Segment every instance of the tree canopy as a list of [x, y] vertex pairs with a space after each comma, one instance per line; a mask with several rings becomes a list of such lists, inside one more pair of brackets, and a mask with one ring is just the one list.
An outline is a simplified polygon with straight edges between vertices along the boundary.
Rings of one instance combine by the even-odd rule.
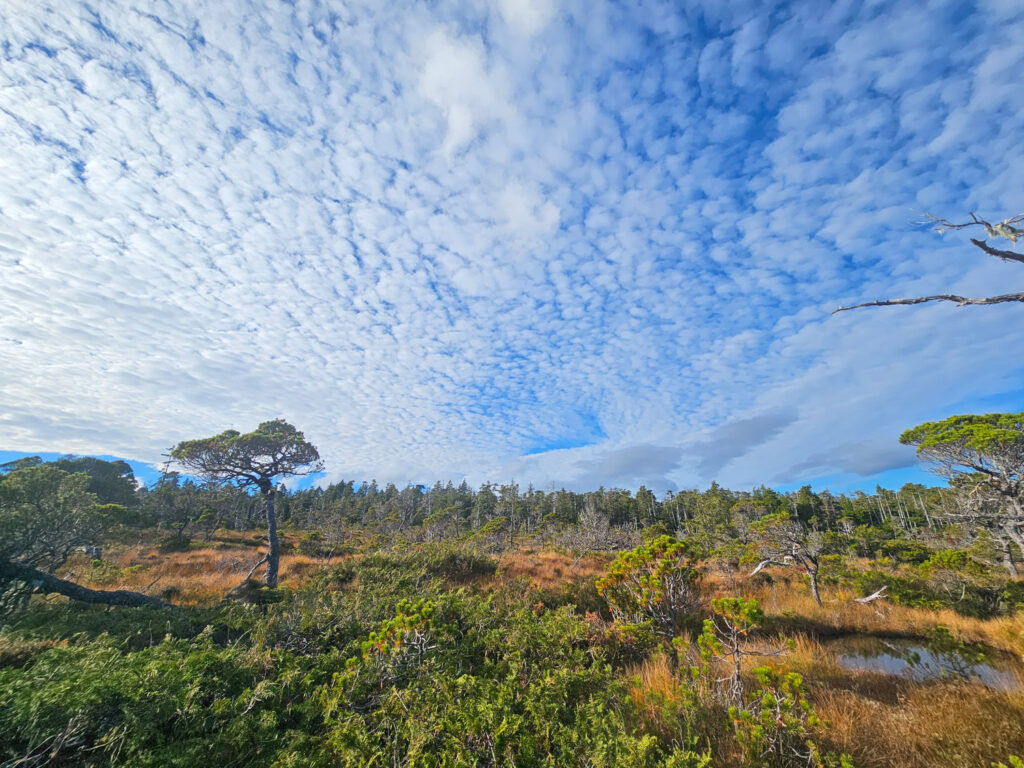
[[997, 413], [981, 415], [956, 415], [941, 421], [924, 423], [906, 431], [900, 437], [900, 443], [915, 446], [919, 456], [934, 463], [940, 471], [946, 474], [965, 471], [983, 474], [998, 482], [1009, 492], [1019, 496], [1024, 468], [1024, 412], [1018, 413]]
[[962, 504], [954, 518], [974, 528], [984, 528], [996, 539], [1004, 542], [1004, 556], [1013, 572], [1012, 560], [1006, 542], [1013, 541], [1024, 553], [1024, 412], [953, 416], [941, 421], [924, 423], [904, 432], [899, 442], [916, 446], [918, 455], [931, 463], [937, 472], [947, 477], [960, 496]]
[[303, 433], [281, 418], [261, 423], [256, 430], [244, 434], [234, 430], [227, 430], [212, 437], [180, 442], [171, 452], [171, 458], [188, 471], [208, 479], [236, 484], [242, 487], [256, 487], [263, 491], [272, 486], [274, 479], [311, 474], [323, 470], [323, 465], [317, 449], [305, 439]]
[[0, 558], [17, 561], [50, 571], [63, 563], [75, 548], [86, 543], [93, 543], [103, 529], [103, 517], [94, 494], [88, 492], [89, 478], [81, 473], [69, 473], [52, 464], [42, 464], [13, 471], [0, 479]]

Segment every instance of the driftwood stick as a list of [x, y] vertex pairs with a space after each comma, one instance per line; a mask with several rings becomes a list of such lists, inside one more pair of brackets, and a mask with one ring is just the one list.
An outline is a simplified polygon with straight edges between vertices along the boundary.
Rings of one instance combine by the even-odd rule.
[[878, 599], [883, 599], [886, 597], [884, 593], [887, 588], [887, 585], [882, 587], [874, 593], [868, 596], [854, 599], [857, 602], [863, 604], [868, 604]]

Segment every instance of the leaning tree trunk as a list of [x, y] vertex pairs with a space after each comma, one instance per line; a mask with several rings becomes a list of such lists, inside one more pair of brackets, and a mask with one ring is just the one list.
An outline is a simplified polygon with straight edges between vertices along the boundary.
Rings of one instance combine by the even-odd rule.
[[278, 581], [280, 552], [277, 531], [277, 522], [274, 504], [274, 487], [269, 481], [261, 486], [261, 491], [265, 501], [268, 524], [268, 535], [269, 549], [267, 557], [267, 566], [265, 576], [265, 582], [268, 587], [277, 587]]
[[154, 597], [137, 592], [122, 590], [107, 591], [103, 590], [94, 590], [57, 577], [26, 565], [0, 559], [0, 585], [12, 581], [22, 581], [44, 593], [55, 593], [63, 595], [79, 602], [120, 606], [165, 608], [173, 606], [169, 603]]

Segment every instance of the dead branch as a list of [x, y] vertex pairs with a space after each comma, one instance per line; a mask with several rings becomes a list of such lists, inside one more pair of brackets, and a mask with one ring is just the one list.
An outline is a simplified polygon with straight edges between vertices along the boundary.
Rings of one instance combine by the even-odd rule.
[[1024, 229], [1016, 226], [1024, 221], [1024, 214], [1019, 214], [1004, 220], [997, 225], [993, 225], [989, 222], [976, 216], [975, 212], [970, 212], [971, 221], [959, 223], [955, 223], [932, 214], [925, 214], [925, 223], [932, 223], [938, 225], [934, 228], [941, 234], [949, 230], [957, 230], [979, 225], [984, 228], [990, 237], [1005, 237], [1013, 242], [1024, 235]]
[[269, 560], [269, 553], [261, 558], [250, 570], [242, 581], [236, 586], [227, 592], [225, 598], [230, 598], [237, 594], [241, 593], [248, 583], [258, 568]]
[[955, 303], [959, 306], [974, 305], [989, 305], [1010, 302], [1024, 302], [1024, 292], [1020, 292], [990, 297], [971, 298], [957, 295], [948, 294], [914, 298], [885, 300], [878, 300], [845, 307], [839, 307], [832, 312], [833, 315], [840, 312], [859, 308], [875, 306], [912, 305], [935, 301], [947, 301]]
[[[941, 234], [949, 230], [958, 230], [976, 226], [984, 228], [989, 238], [1005, 238], [1015, 243], [1024, 236], [1024, 229], [1020, 226], [1024, 221], [1024, 213], [1006, 219], [994, 225], [970, 212], [971, 221], [957, 223], [931, 214], [926, 214], [924, 223], [936, 224], [935, 229]], [[835, 314], [853, 309], [876, 306], [912, 305], [936, 301], [949, 301], [959, 306], [974, 305], [991, 305], [1010, 302], [1024, 302], [1024, 292], [1019, 292], [997, 296], [974, 298], [950, 294], [901, 299], [879, 300], [859, 304], [847, 307], [840, 306], [830, 314]], [[1001, 260], [1024, 263], [1024, 254], [991, 246], [984, 240], [971, 238], [971, 243], [985, 253]]]
[[267, 562], [269, 558], [269, 554], [262, 557], [251, 569], [243, 581], [243, 583], [247, 582], [253, 575], [258, 568], [262, 565]]
[[1024, 264], [1024, 255], [1016, 252], [1003, 249], [998, 249], [988, 245], [986, 241], [972, 238], [970, 242], [987, 254], [1005, 261], [1016, 261]]
[[863, 604], [868, 604], [878, 599], [883, 599], [886, 597], [885, 592], [887, 585], [885, 585], [874, 593], [868, 596], [859, 598], [854, 598], [855, 602]]

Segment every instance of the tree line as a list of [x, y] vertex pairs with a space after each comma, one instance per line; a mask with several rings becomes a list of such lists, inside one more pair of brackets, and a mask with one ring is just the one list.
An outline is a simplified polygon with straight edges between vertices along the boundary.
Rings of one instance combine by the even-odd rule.
[[537, 537], [576, 550], [623, 550], [636, 546], [642, 538], [665, 534], [684, 540], [701, 556], [716, 555], [736, 565], [756, 552], [761, 563], [798, 567], [808, 578], [816, 601], [821, 558], [834, 554], [926, 560], [935, 549], [971, 550], [973, 557], [1003, 567], [1010, 578], [1017, 579], [1024, 546], [1024, 413], [954, 416], [907, 430], [900, 438], [949, 481], [945, 488], [908, 483], [896, 491], [877, 487], [875, 493], [834, 494], [805, 487], [785, 493], [764, 486], [748, 491], [728, 490], [713, 482], [709, 489], [656, 493], [648, 489], [601, 488], [588, 492], [488, 482], [474, 490], [465, 481], [381, 487], [375, 482], [342, 481], [291, 491], [280, 481], [323, 469], [318, 453], [299, 431], [280, 419], [263, 423], [251, 434], [230, 430], [214, 437], [180, 443], [171, 455], [188, 474], [169, 470], [149, 488], [137, 482], [127, 462], [70, 456], [51, 463], [32, 456], [0, 466], [0, 582], [6, 603], [22, 601], [34, 590], [57, 592], [79, 600], [154, 605], [154, 598], [87, 590], [53, 576], [76, 548], [100, 542], [109, 530], [154, 527], [165, 531], [164, 549], [187, 548], [193, 536], [212, 537], [217, 529], [267, 528], [267, 551], [244, 577], [243, 584], [262, 566], [266, 585], [276, 587], [280, 550], [278, 524], [307, 532], [299, 546], [325, 556], [343, 552], [356, 529], [392, 540], [435, 541], [458, 538], [490, 550], [513, 547], [522, 537]]

